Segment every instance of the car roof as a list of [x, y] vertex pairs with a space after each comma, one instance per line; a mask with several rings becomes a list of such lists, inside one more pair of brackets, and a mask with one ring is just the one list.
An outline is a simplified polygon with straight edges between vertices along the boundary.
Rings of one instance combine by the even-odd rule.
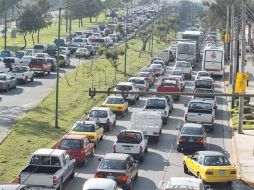
[[129, 155], [129, 154], [115, 153], [109, 153], [105, 155], [103, 159], [107, 159], [118, 160], [126, 160]]
[[145, 80], [145, 77], [131, 77], [127, 80]]
[[206, 156], [225, 156], [225, 154], [221, 152], [217, 151], [198, 151], [198, 153], [203, 155]]
[[110, 108], [104, 107], [94, 107], [90, 110], [92, 111], [97, 110], [106, 111], [110, 110]]
[[183, 126], [183, 127], [188, 128], [188, 127], [193, 128], [202, 128], [202, 125], [197, 123], [186, 122], [188, 123], [184, 123]]
[[114, 187], [116, 183], [115, 181], [111, 179], [99, 178], [93, 178], [89, 179], [84, 183], [83, 190], [92, 189], [92, 188], [95, 189], [93, 188], [100, 189], [104, 189], [106, 190], [110, 188], [110, 187]]
[[116, 85], [127, 85], [132, 86], [134, 84], [131, 82], [120, 82]]
[[66, 150], [54, 149], [39, 149], [32, 154], [34, 155], [39, 155], [50, 156], [48, 155], [53, 156], [60, 156], [66, 152]]
[[147, 101], [151, 99], [156, 99], [165, 100], [167, 98], [163, 97], [159, 97], [153, 96], [155, 97], [148, 97]]
[[120, 95], [121, 96], [112, 95], [110, 96], [109, 96], [105, 99], [112, 98], [122, 99], [124, 98]]
[[78, 140], [82, 140], [88, 137], [85, 137], [87, 136], [81, 135], [67, 134], [63, 136], [61, 140], [66, 139]]
[[95, 126], [96, 122], [95, 121], [85, 120], [83, 121], [78, 121], [74, 124], [82, 123], [83, 124], [94, 124]]

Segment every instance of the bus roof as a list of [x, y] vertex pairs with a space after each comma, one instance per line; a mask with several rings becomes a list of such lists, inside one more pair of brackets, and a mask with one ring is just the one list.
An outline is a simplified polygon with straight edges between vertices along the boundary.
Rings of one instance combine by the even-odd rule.
[[201, 31], [197, 31], [187, 30], [188, 31], [184, 31], [183, 34], [184, 35], [190, 35], [195, 36], [199, 36], [203, 33]]

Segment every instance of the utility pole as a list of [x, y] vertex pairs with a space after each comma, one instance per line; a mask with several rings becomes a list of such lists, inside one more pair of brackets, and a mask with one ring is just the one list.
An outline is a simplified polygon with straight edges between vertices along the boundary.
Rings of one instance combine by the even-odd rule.
[[[241, 51], [241, 59], [239, 71], [243, 73], [245, 72], [245, 62], [246, 44], [245, 38], [246, 20], [246, 5], [245, 0], [242, 0], [242, 28]], [[244, 107], [244, 97], [239, 97], [239, 118], [238, 129], [238, 133], [241, 134], [243, 133], [243, 128], [242, 130], [243, 125], [243, 121]]]
[[231, 33], [230, 38], [230, 68], [229, 79], [230, 77], [229, 83], [231, 84], [235, 82], [235, 78], [234, 77], [235, 73], [234, 72], [234, 68], [233, 70], [234, 66], [233, 64], [234, 62], [234, 55], [233, 57], [234, 51], [234, 37], [235, 39], [234, 30], [234, 5], [232, 5], [231, 8], [231, 30], [230, 35]]
[[127, 45], [128, 47], [127, 41], [128, 43], [127, 34], [127, 26], [128, 12], [128, 3], [126, 3], [127, 13], [126, 11], [125, 26], [125, 50], [124, 65], [124, 77], [128, 76], [127, 75], [126, 66], [127, 68]]
[[225, 50], [226, 60], [228, 63], [229, 53], [229, 44], [228, 40], [229, 34], [229, 18], [230, 20], [229, 15], [229, 5], [227, 5], [226, 11], [227, 9], [226, 13], [227, 11], [226, 26], [226, 38], [224, 39], [225, 41]]
[[7, 49], [7, 0], [5, 0], [5, 7], [4, 22], [4, 51], [8, 50]]

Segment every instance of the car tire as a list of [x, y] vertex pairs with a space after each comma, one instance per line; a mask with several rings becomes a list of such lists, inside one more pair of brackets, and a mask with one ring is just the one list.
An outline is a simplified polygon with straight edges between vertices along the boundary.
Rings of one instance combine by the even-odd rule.
[[184, 166], [184, 172], [185, 174], [189, 174], [189, 171], [185, 163], [183, 164]]
[[176, 151], [177, 149], [177, 152], [181, 152], [183, 150], [177, 147]]
[[32, 76], [30, 80], [30, 82], [33, 82], [34, 81], [34, 77]]
[[46, 73], [48, 73], [49, 76], [50, 74], [50, 70]]
[[103, 134], [100, 138], [100, 141], [104, 140], [103, 139]]
[[28, 80], [27, 76], [26, 76], [23, 82], [24, 82], [25, 85], [28, 81], [26, 80]]
[[203, 184], [206, 182], [202, 179], [202, 178], [199, 172], [197, 174], [197, 178], [201, 179]]

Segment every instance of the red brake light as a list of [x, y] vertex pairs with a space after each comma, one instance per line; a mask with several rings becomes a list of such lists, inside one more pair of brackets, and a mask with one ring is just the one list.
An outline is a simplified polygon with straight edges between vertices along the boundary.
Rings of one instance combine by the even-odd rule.
[[126, 183], [128, 179], [128, 178], [129, 177], [124, 174], [120, 174], [122, 175], [118, 176], [118, 181], [122, 183]]
[[205, 142], [203, 138], [199, 139], [197, 141], [198, 144], [204, 144]]
[[186, 140], [185, 139], [181, 137], [181, 138], [178, 139], [178, 142], [181, 143], [186, 142]]
[[95, 178], [103, 178], [103, 175], [97, 172], [96, 171]]

